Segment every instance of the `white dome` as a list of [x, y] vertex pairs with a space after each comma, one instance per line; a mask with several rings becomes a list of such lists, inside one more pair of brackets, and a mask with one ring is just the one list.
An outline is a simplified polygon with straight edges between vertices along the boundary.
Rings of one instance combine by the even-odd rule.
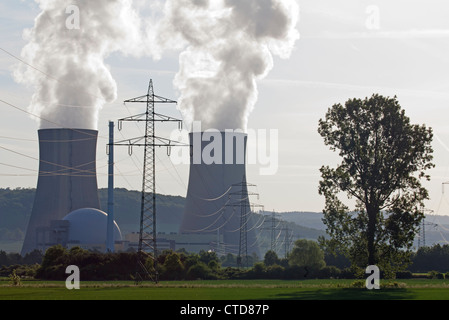
[[[100, 210], [92, 208], [83, 208], [72, 211], [62, 219], [70, 222], [69, 237], [69, 242], [76, 242], [82, 244], [103, 244], [106, 242], [107, 232], [107, 214]], [[114, 240], [117, 241], [122, 239], [120, 229], [114, 220]]]

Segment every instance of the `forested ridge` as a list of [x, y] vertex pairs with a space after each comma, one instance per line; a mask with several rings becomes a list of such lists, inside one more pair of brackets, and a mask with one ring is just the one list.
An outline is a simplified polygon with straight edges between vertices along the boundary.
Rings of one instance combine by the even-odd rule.
[[[11, 189], [8, 188], [4, 189], [0, 189], [0, 241], [19, 241], [23, 240], [29, 218], [31, 214], [35, 193], [35, 189], [23, 189], [25, 188]], [[139, 229], [140, 214], [141, 206], [141, 192], [120, 188], [116, 188], [114, 194], [114, 218], [119, 226], [123, 234], [134, 232]], [[185, 198], [181, 196], [165, 195], [157, 194], [158, 232], [162, 232], [169, 233], [178, 231], [179, 225], [182, 220]], [[298, 238], [316, 239], [320, 236], [324, 236], [324, 231], [300, 225], [290, 221], [289, 226], [292, 233]], [[107, 211], [108, 189], [99, 189], [99, 194], [101, 209], [106, 212]]]
[[[29, 189], [21, 188], [13, 189], [7, 188], [5, 189], [0, 189], [0, 241], [15, 241], [22, 240], [26, 231], [27, 224], [31, 213], [36, 189], [30, 188]], [[121, 188], [116, 188], [114, 194], [114, 218], [121, 227], [122, 232], [126, 233], [135, 230], [134, 225], [138, 225], [140, 214], [140, 203], [141, 193], [137, 191], [132, 191]], [[180, 196], [161, 195], [157, 194], [157, 209], [160, 214], [160, 223], [169, 231], [177, 226], [170, 226], [173, 221], [177, 222], [181, 220], [184, 204], [184, 198]], [[107, 211], [108, 189], [99, 189], [100, 206], [103, 211]]]

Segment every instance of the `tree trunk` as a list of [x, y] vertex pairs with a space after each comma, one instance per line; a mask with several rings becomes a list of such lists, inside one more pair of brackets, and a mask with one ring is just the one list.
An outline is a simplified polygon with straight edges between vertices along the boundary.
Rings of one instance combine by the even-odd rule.
[[368, 249], [368, 265], [376, 265], [375, 248], [375, 239], [376, 223], [378, 210], [371, 208], [367, 207], [368, 221], [367, 239], [368, 243], [367, 245]]

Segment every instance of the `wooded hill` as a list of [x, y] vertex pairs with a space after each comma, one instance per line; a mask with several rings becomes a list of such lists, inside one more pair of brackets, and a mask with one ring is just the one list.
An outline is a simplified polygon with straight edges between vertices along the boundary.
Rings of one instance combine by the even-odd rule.
[[[32, 209], [35, 193], [35, 189], [10, 189], [0, 189], [0, 240], [7, 240], [11, 241], [23, 239]], [[137, 191], [130, 191], [118, 188], [114, 194], [115, 201], [114, 208], [114, 217], [121, 229], [122, 233], [135, 232], [138, 228], [140, 216], [140, 205], [141, 193]], [[184, 197], [176, 196], [157, 195], [157, 208], [160, 219], [159, 223], [164, 232], [177, 231], [177, 224], [182, 217], [184, 205]], [[107, 212], [107, 189], [100, 189], [99, 194], [101, 209]]]
[[[32, 209], [35, 193], [35, 189], [22, 189], [24, 188], [12, 189], [7, 188], [5, 189], [0, 189], [0, 250], [2, 249], [1, 245], [1, 241], [19, 241], [23, 240], [27, 225]], [[123, 234], [139, 231], [141, 199], [141, 192], [128, 190], [123, 188], [116, 188], [114, 194], [114, 217]], [[171, 232], [178, 232], [180, 223], [182, 220], [185, 198], [180, 196], [164, 195], [157, 194], [157, 218], [158, 232], [170, 233]], [[281, 213], [276, 218], [283, 220], [282, 227], [288, 226], [292, 240], [303, 238], [313, 240], [325, 235], [324, 229], [319, 230], [313, 227], [299, 225], [293, 221], [289, 220], [285, 220]], [[107, 211], [108, 189], [99, 189], [99, 195], [102, 211]], [[267, 239], [271, 236], [269, 231], [265, 231]], [[266, 217], [266, 226], [268, 226], [270, 217]], [[263, 214], [270, 215], [269, 211]], [[277, 220], [276, 225], [281, 225]]]

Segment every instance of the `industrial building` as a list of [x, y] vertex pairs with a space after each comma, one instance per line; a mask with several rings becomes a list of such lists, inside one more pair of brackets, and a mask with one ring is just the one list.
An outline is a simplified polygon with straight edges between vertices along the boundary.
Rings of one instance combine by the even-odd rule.
[[[246, 255], [259, 254], [246, 184], [246, 151], [247, 135], [239, 132], [220, 132], [216, 134], [213, 142], [202, 132], [194, 132], [190, 134], [191, 155], [190, 172], [184, 214], [178, 234], [158, 234], [156, 239], [159, 252], [165, 249], [175, 250], [183, 248], [189, 252], [196, 252], [213, 250], [220, 254], [232, 253]], [[36, 195], [22, 250], [22, 256], [35, 249], [44, 250], [53, 244], [61, 244], [67, 247], [77, 245], [84, 248], [100, 251], [111, 251], [106, 247], [106, 237], [107, 213], [100, 210], [96, 171], [97, 131], [81, 129], [41, 129], [39, 133], [40, 164]], [[137, 249], [139, 241], [137, 233], [122, 236], [118, 225], [114, 221], [114, 248], [118, 251], [125, 251], [132, 248]]]
[[[43, 243], [50, 240], [48, 235], [49, 230], [59, 230], [67, 228], [67, 221], [74, 223], [67, 215], [78, 209], [88, 208], [100, 210], [100, 203], [98, 195], [96, 168], [96, 156], [98, 132], [94, 130], [78, 129], [43, 129], [38, 131], [39, 141], [39, 174], [35, 198], [23, 245], [21, 253], [23, 255], [41, 247]], [[61, 243], [56, 235], [52, 235], [52, 243]], [[89, 226], [85, 225], [87, 231]]]
[[[106, 236], [107, 214], [101, 210], [90, 208], [81, 208], [70, 213], [61, 220], [51, 220], [49, 226], [41, 226], [36, 229], [36, 244], [38, 249], [44, 252], [48, 248], [57, 244], [60, 244], [67, 248], [78, 246], [84, 249], [89, 250], [102, 252], [106, 252]], [[128, 241], [122, 239], [122, 235], [116, 222], [114, 225], [114, 246], [116, 251], [125, 251], [129, 249]]]

